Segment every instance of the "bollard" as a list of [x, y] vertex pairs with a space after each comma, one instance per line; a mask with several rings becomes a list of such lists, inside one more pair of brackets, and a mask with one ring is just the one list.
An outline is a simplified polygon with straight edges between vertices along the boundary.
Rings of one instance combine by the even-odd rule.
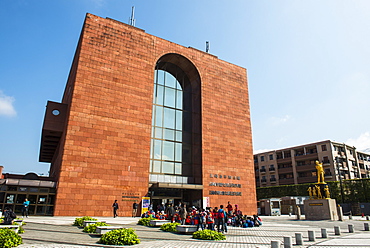
[[303, 245], [303, 242], [302, 233], [295, 233], [296, 246], [297, 245]]
[[323, 228], [321, 230], [321, 237], [323, 238], [327, 238], [327, 229]]
[[354, 228], [353, 224], [349, 224], [348, 227], [349, 234], [350, 233], [354, 233]]
[[285, 237], [283, 238], [284, 242], [284, 248], [291, 248], [292, 246], [292, 238], [290, 237]]
[[364, 223], [364, 229], [365, 231], [369, 231], [369, 223]]
[[366, 220], [369, 220], [369, 215], [366, 215]]
[[271, 241], [271, 248], [280, 248], [281, 244], [281, 242], [279, 241]]
[[338, 214], [338, 219], [339, 221], [343, 221], [343, 211], [341, 206], [339, 204], [337, 208]]
[[297, 206], [297, 207], [296, 211], [297, 209], [296, 219], [299, 220], [301, 219], [301, 210], [299, 206]]
[[315, 241], [315, 232], [313, 231], [308, 231], [308, 235], [309, 241]]
[[338, 226], [334, 226], [334, 229], [335, 235], [340, 235], [340, 227]]

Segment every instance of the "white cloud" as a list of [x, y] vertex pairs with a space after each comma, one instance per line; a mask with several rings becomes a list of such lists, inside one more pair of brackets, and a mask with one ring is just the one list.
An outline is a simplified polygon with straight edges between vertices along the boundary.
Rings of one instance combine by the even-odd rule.
[[351, 138], [346, 141], [346, 144], [356, 147], [356, 149], [363, 151], [369, 149], [370, 147], [370, 132], [364, 132], [366, 133], [362, 133], [359, 137], [355, 138]]
[[13, 117], [17, 114], [13, 105], [13, 103], [15, 100], [13, 97], [7, 96], [0, 90], [0, 116], [4, 116]]
[[291, 118], [291, 116], [290, 115], [286, 115], [282, 117], [273, 117], [269, 118], [269, 123], [272, 125], [277, 126], [275, 125], [280, 125], [288, 122]]

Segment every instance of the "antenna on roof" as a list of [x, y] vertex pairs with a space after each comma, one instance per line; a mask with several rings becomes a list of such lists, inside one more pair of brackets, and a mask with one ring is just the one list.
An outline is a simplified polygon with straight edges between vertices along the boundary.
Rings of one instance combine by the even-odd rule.
[[131, 26], [135, 26], [134, 12], [135, 8], [136, 7], [132, 6], [132, 10], [130, 20], [129, 21]]
[[206, 51], [208, 54], [209, 50], [209, 46], [210, 48], [209, 41], [206, 41]]

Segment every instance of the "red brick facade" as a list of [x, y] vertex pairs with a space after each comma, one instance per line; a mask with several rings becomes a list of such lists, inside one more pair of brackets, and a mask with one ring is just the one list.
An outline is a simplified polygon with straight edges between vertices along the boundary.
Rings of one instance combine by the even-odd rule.
[[[139, 199], [148, 194], [150, 149], [154, 76], [154, 71], [157, 61], [166, 54], [180, 54], [191, 62], [199, 73], [201, 89], [201, 137], [202, 153], [200, 159], [203, 168], [198, 168], [198, 183], [203, 184], [202, 197], [210, 197], [210, 206], [226, 205], [227, 201], [239, 205], [244, 214], [256, 214], [255, 176], [254, 171], [247, 77], [245, 69], [221, 60], [210, 54], [191, 48], [187, 48], [146, 33], [142, 30], [108, 18], [107, 19], [87, 14], [62, 102], [69, 105], [65, 128], [57, 149], [52, 160], [51, 173], [58, 181], [54, 215], [59, 216], [112, 216], [112, 202], [118, 198], [120, 206], [119, 215], [130, 216], [133, 201], [122, 201], [122, 195], [133, 195]], [[228, 192], [240, 192], [241, 196], [221, 194], [240, 194]]]

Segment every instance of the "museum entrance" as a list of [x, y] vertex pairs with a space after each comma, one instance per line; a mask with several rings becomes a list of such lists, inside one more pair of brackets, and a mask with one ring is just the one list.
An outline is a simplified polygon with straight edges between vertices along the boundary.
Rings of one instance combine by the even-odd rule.
[[[198, 189], [173, 188], [168, 188], [156, 187], [153, 185], [149, 190], [149, 194], [151, 198], [151, 203], [154, 211], [163, 211], [165, 207], [172, 203], [175, 207], [180, 205], [185, 204], [189, 207], [194, 206], [198, 207], [202, 207], [201, 204], [202, 194], [202, 190]], [[201, 187], [203, 185], [198, 185]]]

